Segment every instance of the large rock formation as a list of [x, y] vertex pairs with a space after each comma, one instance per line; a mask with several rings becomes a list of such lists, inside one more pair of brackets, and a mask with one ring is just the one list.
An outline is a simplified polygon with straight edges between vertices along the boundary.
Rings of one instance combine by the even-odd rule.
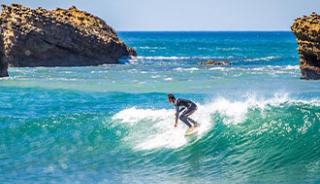
[[[0, 77], [4, 77], [8, 76], [8, 72], [7, 70], [8, 66], [7, 62], [3, 59], [4, 54], [2, 53], [4, 52], [3, 48], [2, 29], [0, 29]], [[0, 23], [1, 25], [1, 21], [0, 19]]]
[[2, 5], [2, 12], [0, 18], [0, 30], [2, 28], [3, 60], [11, 66], [17, 67], [50, 66], [81, 66], [119, 63], [119, 58], [131, 56], [136, 54], [134, 50], [126, 46], [117, 36], [114, 30], [101, 19], [86, 12], [79, 10], [74, 6], [66, 10], [65, 9], [47, 10], [42, 8], [32, 9], [16, 4], [9, 5]]
[[310, 16], [305, 16], [301, 18], [296, 19], [294, 23], [291, 28], [296, 37], [299, 46], [298, 51], [300, 55], [300, 67], [302, 75], [302, 78], [309, 79], [320, 79], [320, 16], [313, 12]]

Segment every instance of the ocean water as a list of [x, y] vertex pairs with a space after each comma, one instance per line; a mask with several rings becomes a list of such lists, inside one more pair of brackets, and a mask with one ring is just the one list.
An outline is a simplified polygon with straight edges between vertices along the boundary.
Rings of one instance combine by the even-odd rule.
[[[130, 59], [121, 59], [122, 65], [106, 65], [93, 67], [21, 68], [9, 68], [10, 77], [0, 80], [0, 183], [192, 183], [320, 183], [320, 81], [301, 80], [296, 49], [297, 45], [293, 34], [289, 32], [120, 32], [119, 36], [130, 46], [136, 49], [140, 56]], [[174, 129], [174, 108], [165, 100], [168, 92], [174, 93], [178, 97], [190, 99], [198, 103], [199, 109], [192, 117], [201, 123], [198, 135], [188, 138], [184, 137], [186, 126], [181, 123]], [[224, 67], [199, 64], [209, 59], [228, 60], [233, 65]]]

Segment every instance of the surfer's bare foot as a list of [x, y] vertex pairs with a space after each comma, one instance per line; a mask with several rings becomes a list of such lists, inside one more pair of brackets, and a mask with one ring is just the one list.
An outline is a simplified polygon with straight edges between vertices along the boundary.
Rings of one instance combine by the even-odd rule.
[[192, 132], [195, 128], [194, 127], [190, 127], [188, 130], [188, 132]]
[[195, 128], [199, 127], [199, 123], [196, 123], [192, 126]]

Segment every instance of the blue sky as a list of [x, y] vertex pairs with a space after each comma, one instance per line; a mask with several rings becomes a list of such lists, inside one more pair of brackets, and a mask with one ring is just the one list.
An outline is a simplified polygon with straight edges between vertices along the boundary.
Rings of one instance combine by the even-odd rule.
[[130, 31], [141, 30], [150, 31], [154, 30], [163, 31], [177, 31], [181, 30], [188, 31], [195, 31], [199, 30], [206, 31], [225, 31], [248, 30], [289, 30], [294, 19], [302, 15], [307, 15], [314, 11], [320, 14], [320, 0], [53, 0], [0, 0], [3, 4], [17, 3], [32, 7], [42, 7], [52, 9], [57, 7], [66, 8], [72, 5], [101, 17], [118, 31]]

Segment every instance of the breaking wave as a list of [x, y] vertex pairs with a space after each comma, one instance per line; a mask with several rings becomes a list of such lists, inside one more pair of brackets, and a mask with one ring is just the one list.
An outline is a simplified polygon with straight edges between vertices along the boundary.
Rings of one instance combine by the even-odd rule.
[[[278, 95], [269, 99], [259, 99], [253, 96], [241, 101], [234, 101], [223, 97], [212, 100], [212, 102], [205, 104], [199, 104], [199, 109], [193, 116], [195, 120], [199, 121], [201, 124], [197, 137], [200, 142], [206, 141], [204, 137], [212, 136], [215, 132], [214, 128], [219, 122], [226, 126], [237, 127], [242, 127], [248, 134], [255, 132], [257, 136], [265, 131], [272, 132], [273, 126], [283, 133], [290, 134], [296, 131], [298, 134], [306, 131], [315, 123], [319, 123], [320, 114], [315, 110], [320, 108], [320, 100], [307, 101], [290, 99], [287, 95]], [[184, 137], [186, 127], [181, 122], [178, 128], [173, 128], [174, 116], [174, 110], [170, 109], [143, 109], [135, 107], [129, 107], [115, 114], [112, 118], [113, 121], [123, 124], [129, 129], [134, 129], [135, 131], [130, 133], [124, 139], [133, 143], [132, 147], [136, 150], [145, 150], [165, 148], [169, 148], [174, 149], [188, 145], [188, 138]], [[305, 107], [312, 111], [307, 113], [312, 115], [317, 118], [313, 120], [306, 116], [302, 110]], [[293, 112], [288, 109], [299, 111], [300, 115], [290, 114]], [[295, 119], [290, 119], [290, 116], [294, 116]], [[236, 137], [241, 135], [232, 135]], [[250, 140], [252, 142], [256, 140]], [[211, 144], [209, 141], [207, 144]]]

